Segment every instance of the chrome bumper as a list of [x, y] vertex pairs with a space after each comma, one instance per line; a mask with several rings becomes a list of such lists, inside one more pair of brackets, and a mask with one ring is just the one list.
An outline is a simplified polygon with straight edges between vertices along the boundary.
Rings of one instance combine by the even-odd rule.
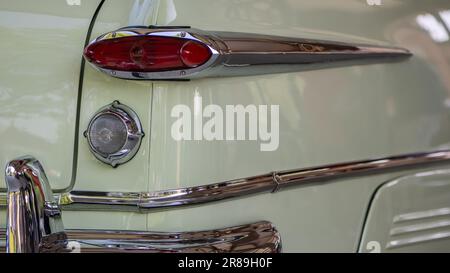
[[117, 231], [85, 230], [65, 230], [62, 223], [60, 206], [55, 200], [43, 168], [37, 160], [31, 157], [22, 157], [9, 163], [6, 168], [5, 175], [8, 189], [7, 196], [7, 221], [6, 230], [0, 231], [0, 251], [11, 253], [73, 252], [182, 252], [196, 253], [221, 252], [272, 253], [281, 251], [281, 242], [279, 234], [273, 225], [268, 222], [260, 222], [248, 225], [208, 231], [171, 233]]
[[[228, 252], [239, 253], [277, 253], [281, 251], [281, 239], [279, 234], [275, 227], [269, 222], [262, 221], [257, 223], [222, 229], [196, 232], [165, 233], [161, 232], [144, 232], [122, 231], [100, 230], [68, 230], [65, 232], [67, 236], [67, 250], [62, 250], [62, 252], [68, 251], [85, 253], [100, 252], [157, 253], [224, 253]], [[0, 252], [5, 252], [6, 234], [4, 230], [0, 230]]]

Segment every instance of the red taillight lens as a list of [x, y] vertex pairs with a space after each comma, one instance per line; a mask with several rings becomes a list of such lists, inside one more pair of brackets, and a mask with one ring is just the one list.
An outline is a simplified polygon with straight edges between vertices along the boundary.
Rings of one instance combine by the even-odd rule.
[[183, 63], [189, 67], [195, 67], [199, 65], [197, 64], [202, 64], [207, 60], [209, 59], [211, 54], [209, 48], [208, 48], [202, 44], [199, 43], [194, 41], [189, 41], [183, 45], [180, 55], [183, 62]]
[[144, 72], [150, 72], [176, 70], [197, 67], [207, 62], [211, 56], [211, 51], [207, 46], [199, 42], [185, 39], [169, 37], [147, 36], [134, 36], [132, 37], [126, 37], [104, 40], [93, 43], [86, 48], [84, 54], [88, 61], [101, 68], [119, 71]]

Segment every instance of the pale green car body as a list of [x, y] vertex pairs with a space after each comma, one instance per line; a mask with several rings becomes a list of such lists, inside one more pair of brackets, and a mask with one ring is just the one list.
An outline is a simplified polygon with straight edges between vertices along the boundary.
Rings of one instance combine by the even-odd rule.
[[[162, 0], [158, 1], [106, 0], [98, 15], [90, 40], [104, 33], [129, 25], [187, 25], [204, 30], [233, 31], [315, 39], [397, 46], [410, 50], [414, 56], [401, 62], [343, 67], [291, 73], [241, 77], [198, 79], [187, 82], [153, 81], [134, 81], [112, 78], [85, 64], [79, 115], [80, 127], [76, 128], [81, 56], [91, 18], [100, 1], [17, 0], [0, 2], [0, 140], [0, 167], [18, 156], [32, 155], [42, 163], [53, 189], [60, 192], [69, 190], [123, 192], [145, 192], [202, 185], [281, 170], [321, 166], [327, 164], [446, 149], [450, 149], [450, 43], [433, 41], [431, 33], [420, 27], [417, 21], [419, 15], [431, 14], [437, 18], [450, 8], [450, 1], [405, 1], [383, 0], [381, 6], [369, 5], [366, 0], [329, 1], [289, 0]], [[65, 228], [165, 231], [192, 231], [228, 227], [265, 220], [272, 222], [281, 234], [284, 252], [450, 251], [450, 215], [442, 215], [433, 220], [438, 226], [416, 233], [399, 231], [394, 228], [429, 223], [430, 219], [418, 218], [414, 223], [402, 225], [394, 221], [398, 215], [450, 208], [450, 164], [420, 166], [412, 169], [343, 179], [287, 189], [273, 194], [259, 194], [207, 204], [142, 213], [109, 211], [63, 211]], [[256, 141], [176, 141], [170, 136], [173, 120], [170, 111], [177, 104], [193, 105], [195, 96], [202, 96], [203, 104], [232, 105], [280, 105], [280, 147], [274, 152], [261, 152]], [[130, 107], [139, 115], [146, 135], [136, 156], [129, 162], [115, 169], [98, 161], [91, 153], [82, 135], [95, 111], [117, 99]], [[434, 239], [398, 247], [388, 247], [401, 239], [415, 239], [430, 235]], [[0, 228], [5, 227], [6, 213], [3, 207], [0, 211]], [[438, 19], [443, 27], [446, 21]]]

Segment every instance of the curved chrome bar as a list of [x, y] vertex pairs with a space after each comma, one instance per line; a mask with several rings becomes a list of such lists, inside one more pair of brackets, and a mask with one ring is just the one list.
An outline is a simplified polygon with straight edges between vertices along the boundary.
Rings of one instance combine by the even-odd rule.
[[[222, 229], [205, 231], [172, 233], [156, 232], [109, 231], [101, 230], [68, 230], [67, 234], [70, 247], [80, 247], [80, 249], [74, 249], [74, 252], [80, 252], [84, 253], [93, 252], [114, 252], [137, 253], [212, 253], [227, 252], [238, 253], [276, 253], [281, 252], [282, 245], [280, 235], [276, 229], [270, 222], [263, 221], [257, 223]], [[0, 231], [0, 242], [4, 239], [4, 232]], [[0, 244], [0, 252], [5, 251]]]
[[8, 190], [7, 197], [7, 239], [6, 250], [10, 253], [23, 253], [54, 252], [65, 248], [65, 238], [64, 230], [61, 218], [61, 212], [58, 205], [55, 201], [46, 176], [40, 163], [32, 157], [24, 157], [12, 161], [5, 167], [6, 181]]
[[[193, 187], [151, 192], [102, 192], [72, 191], [58, 195], [58, 202], [64, 209], [138, 211], [144, 212], [148, 210], [167, 208], [175, 208], [181, 206], [212, 202], [235, 197], [239, 197], [257, 193], [273, 193], [292, 186], [297, 186], [312, 183], [320, 183], [349, 176], [364, 175], [380, 172], [393, 171], [406, 168], [420, 167], [429, 164], [445, 163], [450, 161], [450, 150], [409, 154], [383, 158], [342, 163], [309, 168], [274, 172], [257, 176], [233, 180]], [[0, 193], [0, 206], [5, 203]]]
[[193, 187], [159, 191], [153, 192], [131, 193], [91, 192], [74, 191], [60, 195], [60, 204], [71, 209], [92, 210], [115, 209], [120, 210], [145, 211], [153, 209], [173, 208], [185, 205], [191, 205], [211, 202], [258, 193], [273, 193], [288, 187], [328, 181], [348, 176], [363, 175], [384, 171], [396, 170], [429, 164], [444, 163], [450, 161], [450, 150], [411, 154], [385, 158], [334, 164], [311, 168], [274, 172], [258, 176]]

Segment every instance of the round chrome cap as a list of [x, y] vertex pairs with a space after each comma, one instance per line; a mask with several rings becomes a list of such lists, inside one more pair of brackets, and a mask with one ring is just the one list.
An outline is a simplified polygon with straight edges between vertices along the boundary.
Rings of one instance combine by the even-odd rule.
[[127, 162], [132, 159], [139, 149], [142, 138], [144, 135], [140, 121], [137, 115], [132, 109], [127, 106], [122, 104], [118, 101], [114, 101], [113, 103], [102, 108], [93, 116], [84, 135], [88, 141], [89, 147], [94, 156], [101, 161], [114, 167]]

